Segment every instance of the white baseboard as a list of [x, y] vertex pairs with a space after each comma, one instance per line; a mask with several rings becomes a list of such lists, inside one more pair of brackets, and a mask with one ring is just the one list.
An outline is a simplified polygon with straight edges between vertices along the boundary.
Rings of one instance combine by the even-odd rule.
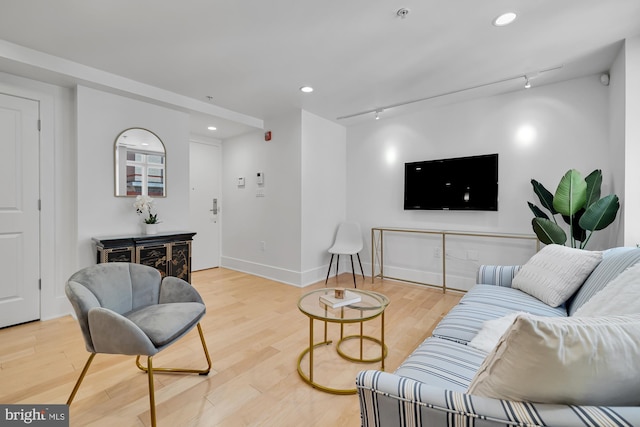
[[[314, 268], [301, 272], [294, 271], [244, 260], [230, 257], [222, 256], [221, 261], [222, 267], [262, 277], [298, 287], [305, 287], [326, 279], [329, 264]], [[339, 268], [339, 274], [346, 273], [351, 273], [350, 260], [345, 261], [341, 260]], [[356, 260], [354, 264], [356, 276], [360, 276], [360, 270]], [[335, 276], [335, 262], [331, 269], [330, 278]], [[365, 276], [367, 276], [367, 269], [363, 262], [363, 268]]]
[[41, 307], [40, 316], [40, 320], [44, 321], [53, 319], [65, 316], [74, 313], [73, 308], [68, 300], [65, 296], [58, 296], [54, 298], [47, 301], [46, 306], [44, 303]]
[[301, 273], [294, 271], [253, 262], [235, 258], [222, 256], [221, 259], [221, 267], [228, 268], [234, 270], [277, 281], [297, 287], [302, 287], [302, 281]]

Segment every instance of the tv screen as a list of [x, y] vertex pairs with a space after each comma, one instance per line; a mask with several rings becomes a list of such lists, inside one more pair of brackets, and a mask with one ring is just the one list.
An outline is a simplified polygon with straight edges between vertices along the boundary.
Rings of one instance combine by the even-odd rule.
[[498, 211], [498, 154], [485, 155], [405, 163], [404, 210], [465, 210]]

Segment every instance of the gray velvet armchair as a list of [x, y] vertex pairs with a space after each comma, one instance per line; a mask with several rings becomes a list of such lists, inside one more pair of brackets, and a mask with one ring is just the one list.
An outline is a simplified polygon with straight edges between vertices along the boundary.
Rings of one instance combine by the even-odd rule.
[[[122, 263], [105, 263], [88, 267], [72, 275], [66, 285], [65, 292], [75, 311], [85, 342], [89, 357], [67, 402], [71, 404], [96, 353], [135, 355], [137, 367], [148, 374], [151, 421], [152, 426], [156, 426], [155, 403], [153, 377], [154, 372], [180, 372], [207, 375], [211, 368], [211, 362], [201, 326], [199, 322], [206, 312], [206, 308], [199, 294], [189, 283], [174, 277], [161, 278], [160, 273], [154, 268], [138, 264]], [[196, 326], [199, 334], [208, 366], [202, 370], [153, 367], [153, 356], [179, 339]], [[146, 367], [140, 361], [141, 356], [147, 356]]]

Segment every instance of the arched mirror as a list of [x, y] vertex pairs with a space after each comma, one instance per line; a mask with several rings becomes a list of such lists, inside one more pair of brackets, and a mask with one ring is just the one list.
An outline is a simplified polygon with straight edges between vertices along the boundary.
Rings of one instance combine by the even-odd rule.
[[131, 128], [125, 130], [118, 135], [115, 142], [115, 195], [123, 197], [134, 197], [140, 195], [147, 195], [151, 197], [166, 197], [166, 154], [164, 145], [158, 136], [149, 130], [138, 128]]

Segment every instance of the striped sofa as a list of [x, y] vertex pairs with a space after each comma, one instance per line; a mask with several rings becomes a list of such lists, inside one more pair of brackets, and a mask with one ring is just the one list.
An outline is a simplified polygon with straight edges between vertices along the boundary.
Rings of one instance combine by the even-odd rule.
[[553, 316], [571, 316], [576, 310], [620, 273], [640, 260], [640, 248], [616, 248], [605, 251], [602, 260], [577, 292], [562, 306], [554, 308], [518, 290], [511, 288], [511, 282], [520, 266], [480, 266], [477, 283], [442, 320], [427, 339], [408, 357], [394, 373], [370, 370], [360, 372], [356, 380], [363, 427], [447, 426], [457, 427], [517, 426], [640, 426], [640, 407], [612, 407], [545, 404], [500, 400], [466, 394], [468, 387], [487, 354], [467, 345], [480, 329], [484, 321], [500, 317], [512, 312], [525, 311], [536, 315]]

